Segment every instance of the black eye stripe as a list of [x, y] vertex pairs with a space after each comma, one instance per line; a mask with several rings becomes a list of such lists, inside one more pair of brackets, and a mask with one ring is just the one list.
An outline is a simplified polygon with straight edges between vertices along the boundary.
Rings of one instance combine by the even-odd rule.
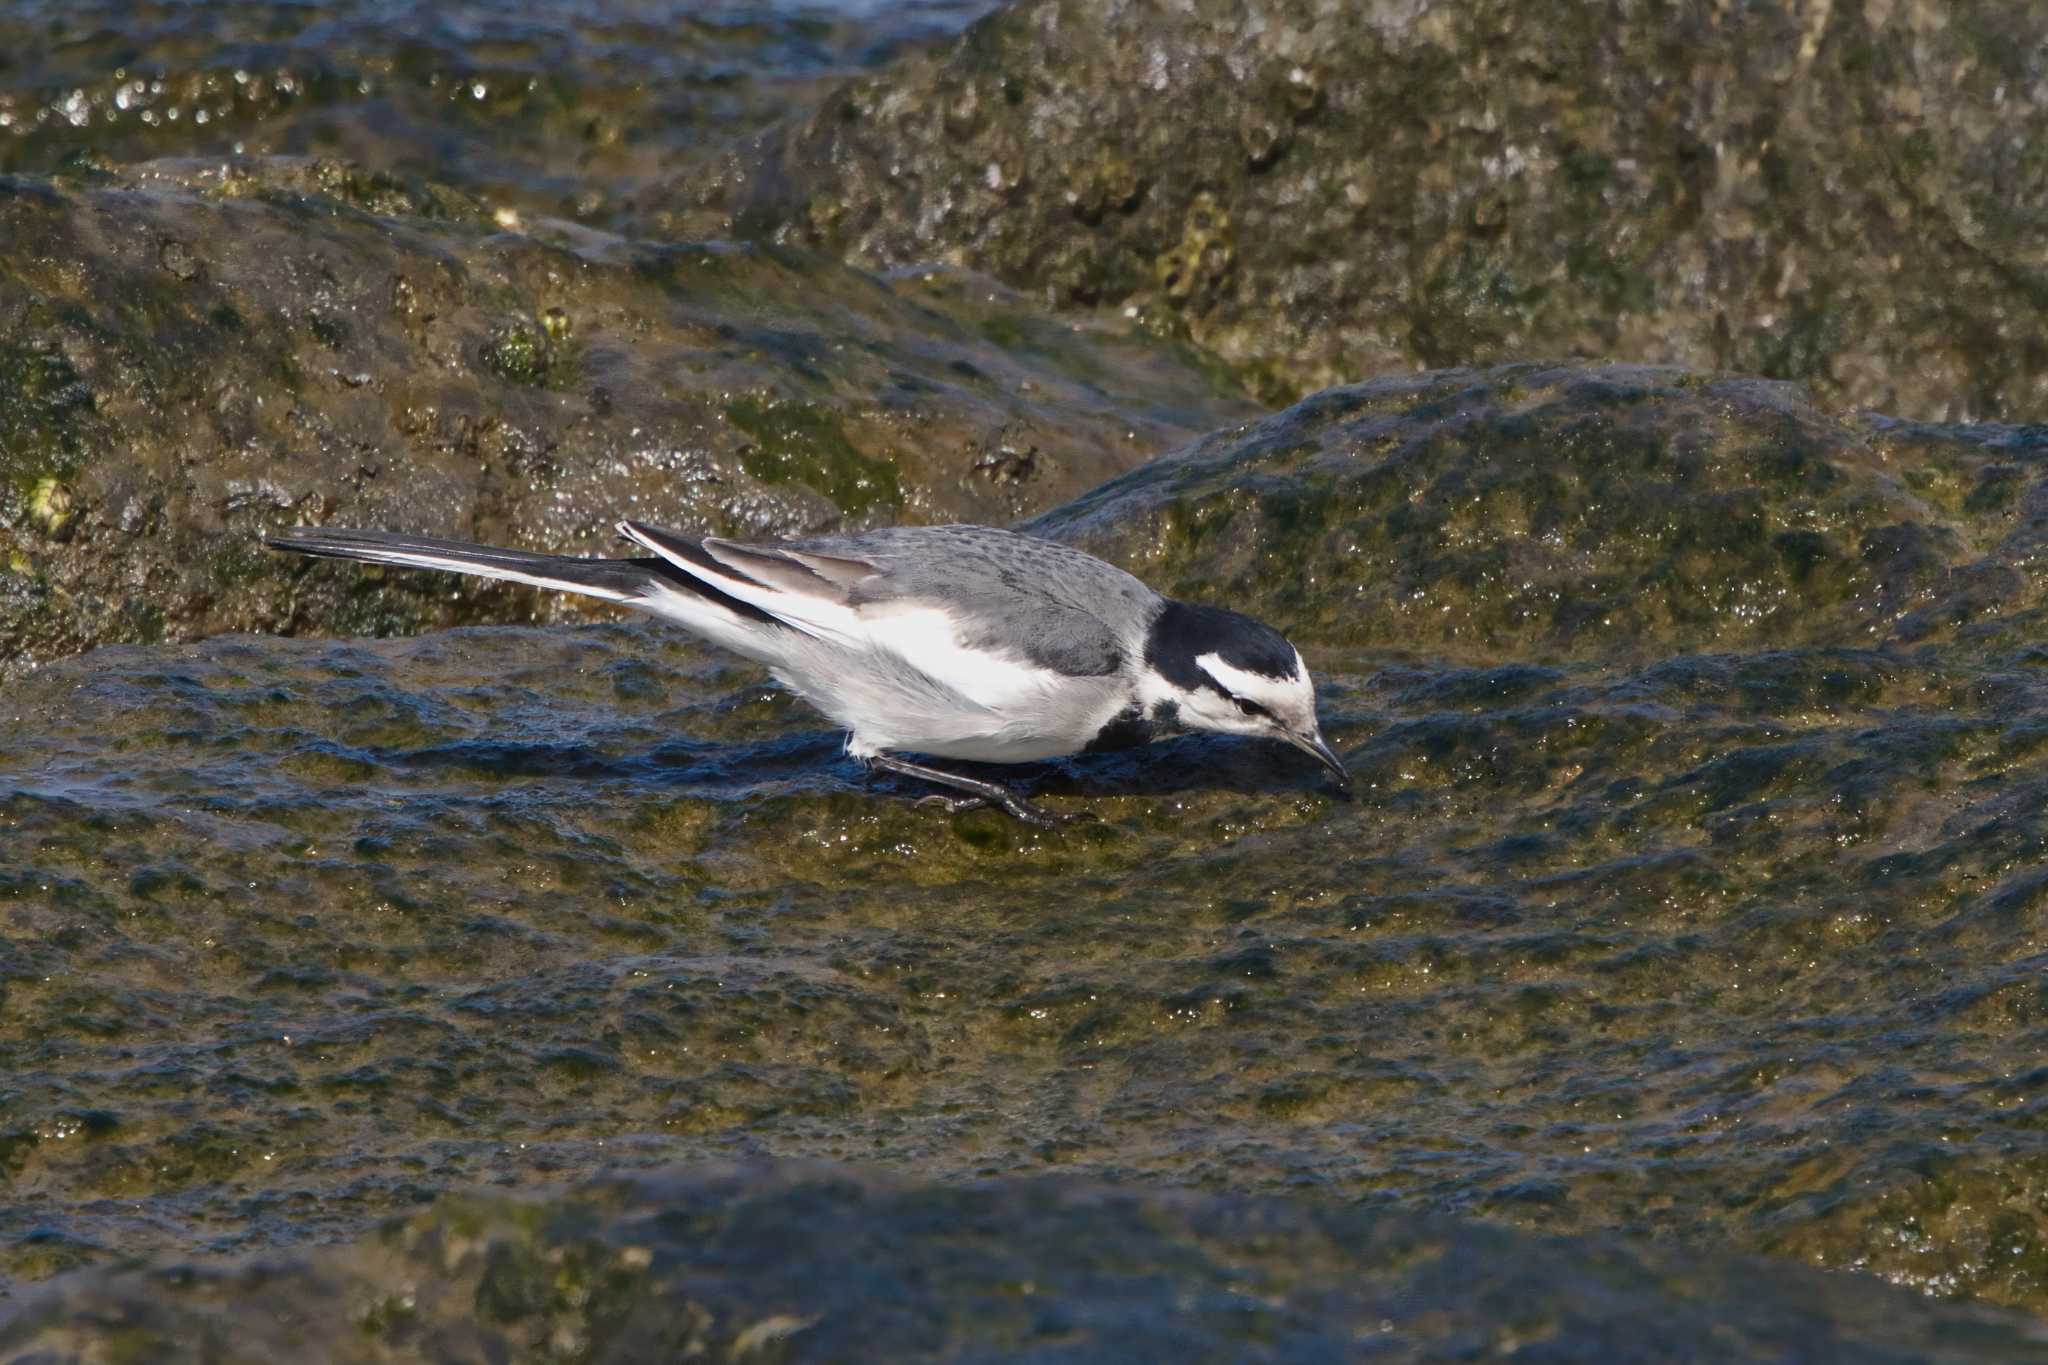
[[1235, 695], [1205, 672], [1201, 672], [1201, 684], [1233, 703], [1242, 714], [1249, 716], [1258, 716], [1270, 719], [1275, 718], [1270, 709], [1259, 703]]

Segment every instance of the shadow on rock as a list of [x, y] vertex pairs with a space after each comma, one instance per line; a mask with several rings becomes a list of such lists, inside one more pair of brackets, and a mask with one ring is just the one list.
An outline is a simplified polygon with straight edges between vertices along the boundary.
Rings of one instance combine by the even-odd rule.
[[176, 1265], [76, 1274], [35, 1291], [0, 1318], [0, 1349], [25, 1360], [93, 1359], [110, 1346], [160, 1362], [354, 1361], [760, 1359], [789, 1361], [1030, 1359], [1045, 1362], [1378, 1360], [1412, 1362], [1523, 1355], [1534, 1340], [1545, 1359], [1689, 1362], [1796, 1360], [2031, 1362], [2048, 1360], [2048, 1346], [2032, 1319], [1933, 1300], [1863, 1278], [1603, 1238], [1539, 1238], [1483, 1224], [1239, 1196], [1126, 1190], [1057, 1177], [933, 1185], [821, 1164], [754, 1162], [610, 1180], [544, 1199], [467, 1195], [393, 1223], [374, 1241], [230, 1267]]

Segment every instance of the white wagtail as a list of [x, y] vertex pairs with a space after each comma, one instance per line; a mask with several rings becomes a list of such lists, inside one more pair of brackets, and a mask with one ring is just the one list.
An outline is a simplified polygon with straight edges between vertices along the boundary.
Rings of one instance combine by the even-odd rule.
[[1345, 783], [1345, 768], [1320, 735], [1312, 681], [1298, 651], [1272, 628], [1237, 612], [1168, 599], [1121, 570], [1076, 549], [1013, 532], [971, 525], [896, 528], [770, 544], [699, 538], [629, 521], [618, 528], [655, 557], [620, 559], [565, 557], [377, 531], [304, 528], [265, 537], [271, 548], [384, 564], [460, 572], [593, 596], [641, 608], [759, 664], [850, 733], [847, 751], [869, 767], [966, 791], [970, 798], [932, 798], [954, 810], [991, 803], [1026, 821], [1048, 825], [1063, 819], [998, 784], [908, 761], [904, 753], [989, 763], [1030, 762], [1192, 730], [1279, 739], [1315, 757]]

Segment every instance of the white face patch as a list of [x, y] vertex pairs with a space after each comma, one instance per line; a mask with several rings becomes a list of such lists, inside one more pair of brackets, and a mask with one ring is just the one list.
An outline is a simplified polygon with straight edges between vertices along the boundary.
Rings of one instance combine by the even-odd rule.
[[1277, 679], [1234, 667], [1222, 659], [1221, 654], [1209, 653], [1198, 656], [1195, 661], [1200, 668], [1231, 694], [1262, 705], [1278, 714], [1290, 707], [1300, 696], [1304, 674], [1298, 654], [1296, 658], [1296, 676], [1288, 679]]

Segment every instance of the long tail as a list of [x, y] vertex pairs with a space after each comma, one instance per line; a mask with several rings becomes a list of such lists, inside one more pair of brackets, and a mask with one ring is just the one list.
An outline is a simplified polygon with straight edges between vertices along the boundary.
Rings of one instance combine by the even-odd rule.
[[557, 556], [383, 531], [317, 528], [295, 528], [288, 532], [266, 535], [263, 542], [270, 548], [315, 556], [465, 573], [626, 602], [641, 596], [660, 574], [660, 559], [614, 560]]
[[264, 536], [264, 545], [276, 550], [389, 565], [456, 572], [582, 594], [634, 606], [675, 621], [747, 657], [773, 662], [777, 654], [768, 638], [784, 629], [774, 617], [684, 572], [664, 558], [598, 559], [552, 555], [384, 531], [304, 527]]

